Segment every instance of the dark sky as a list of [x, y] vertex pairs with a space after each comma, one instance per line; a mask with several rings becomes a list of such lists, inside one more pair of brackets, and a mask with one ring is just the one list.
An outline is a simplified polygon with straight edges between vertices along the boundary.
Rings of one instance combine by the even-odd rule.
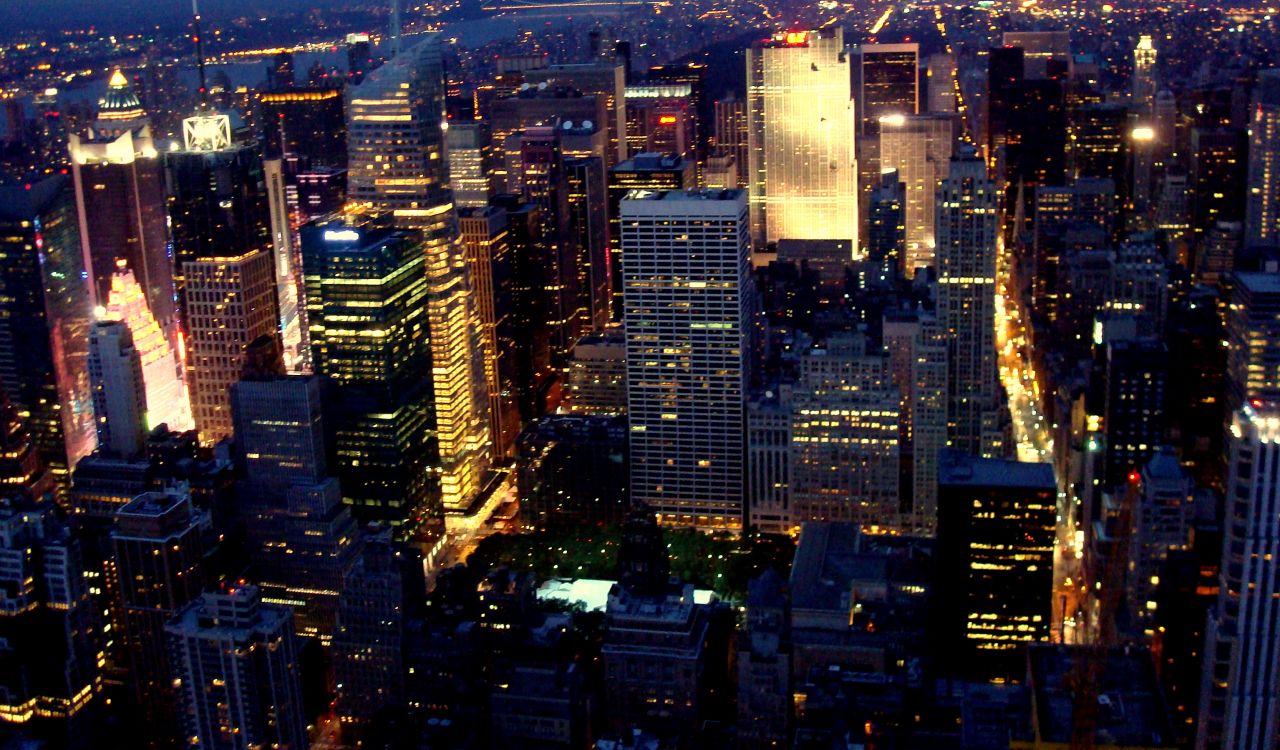
[[[112, 29], [137, 27], [158, 22], [169, 22], [190, 16], [191, 0], [0, 0], [0, 37], [4, 30], [26, 28], [82, 27], [90, 23]], [[208, 18], [225, 18], [263, 10], [306, 7], [326, 4], [332, 0], [200, 0], [201, 13]]]

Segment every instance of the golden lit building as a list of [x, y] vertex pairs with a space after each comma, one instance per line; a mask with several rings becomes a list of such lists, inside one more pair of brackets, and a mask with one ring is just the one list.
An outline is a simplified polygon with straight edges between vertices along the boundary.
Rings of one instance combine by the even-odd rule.
[[123, 322], [128, 326], [141, 361], [148, 411], [148, 426], [153, 428], [163, 423], [172, 430], [181, 432], [193, 428], [190, 403], [185, 383], [179, 376], [180, 363], [173, 348], [147, 305], [144, 293], [131, 271], [121, 264], [112, 278], [108, 302], [102, 317]]
[[819, 239], [848, 240], [858, 247], [858, 177], [855, 145], [857, 124], [852, 96], [850, 67], [841, 27], [810, 31], [787, 31], [755, 44], [746, 52], [749, 183], [753, 236], [758, 247], [782, 239]]

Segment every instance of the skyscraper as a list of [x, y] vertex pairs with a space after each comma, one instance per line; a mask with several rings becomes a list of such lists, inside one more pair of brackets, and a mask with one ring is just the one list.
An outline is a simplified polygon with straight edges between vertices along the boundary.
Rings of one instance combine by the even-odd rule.
[[298, 157], [309, 166], [346, 167], [348, 157], [343, 92], [340, 87], [309, 87], [277, 86], [258, 95], [257, 117], [263, 131], [265, 159], [280, 159], [287, 156]]
[[618, 164], [608, 170], [607, 187], [609, 255], [607, 265], [609, 270], [612, 299], [612, 319], [621, 320], [623, 300], [623, 278], [622, 233], [620, 210], [621, 201], [631, 190], [640, 189], [665, 191], [695, 188], [695, 171], [693, 162], [677, 154], [642, 153]]
[[753, 294], [749, 270], [749, 246], [746, 197], [741, 190], [634, 192], [622, 201], [624, 272], [624, 323], [628, 341], [627, 373], [628, 409], [631, 428], [631, 492], [633, 501], [650, 504], [662, 522], [706, 528], [741, 529], [743, 519], [744, 457], [744, 396], [748, 373], [748, 333]]
[[995, 331], [995, 278], [997, 257], [998, 193], [995, 184], [986, 177], [986, 167], [972, 149], [962, 149], [950, 162], [949, 176], [939, 188], [937, 225], [938, 317], [948, 337], [948, 438], [951, 446], [974, 455], [996, 456], [1001, 452], [998, 413], [999, 388], [996, 358]]
[[242, 357], [248, 344], [261, 336], [278, 336], [279, 325], [273, 257], [267, 250], [253, 250], [241, 255], [210, 256], [187, 262], [184, 268], [184, 294], [189, 355], [187, 362], [194, 420], [202, 443], [211, 444], [232, 435], [233, 427], [228, 390], [239, 378]]
[[131, 271], [123, 266], [121, 260], [112, 278], [109, 298], [101, 317], [107, 320], [122, 321], [128, 328], [140, 358], [148, 408], [148, 427], [164, 424], [174, 431], [185, 431], [192, 428], [191, 405], [181, 367], [179, 345], [166, 336], [146, 302], [144, 292]]
[[[433, 33], [370, 74], [347, 94], [350, 154], [349, 196], [355, 210], [361, 214], [391, 213], [397, 226], [417, 230], [419, 246], [410, 250], [404, 236], [390, 244], [406, 255], [394, 261], [374, 245], [364, 257], [362, 273], [369, 273], [379, 264], [421, 261], [426, 281], [421, 304], [425, 303], [425, 331], [404, 330], [403, 334], [421, 341], [425, 332], [429, 389], [424, 392], [432, 400], [441, 500], [445, 511], [455, 520], [465, 515], [484, 484], [490, 461], [490, 441], [483, 364], [483, 343], [449, 181], [448, 155], [445, 142], [445, 84], [442, 37]], [[318, 262], [330, 269], [324, 288], [336, 302], [343, 271], [330, 263], [336, 254], [322, 252]], [[340, 238], [336, 247], [344, 252], [363, 239], [360, 231], [333, 229]], [[382, 286], [412, 284], [410, 279], [365, 278]], [[330, 316], [324, 326], [332, 332], [349, 330], [348, 325]], [[339, 304], [357, 308], [364, 305], [350, 297]], [[410, 442], [403, 447], [421, 453], [423, 444]], [[400, 144], [411, 144], [408, 155], [399, 152]], [[421, 505], [410, 497], [407, 508]], [[363, 342], [377, 347], [389, 342]], [[361, 377], [374, 375], [366, 367]], [[314, 238], [323, 246], [322, 234]]]
[[57, 518], [57, 509], [50, 499], [6, 498], [0, 501], [0, 590], [5, 592], [4, 606], [0, 612], [0, 690], [5, 709], [0, 715], [0, 726], [16, 726], [29, 735], [58, 747], [87, 748], [96, 746], [95, 725], [90, 715], [100, 698], [101, 686], [96, 621], [78, 540], [69, 527]]
[[1025, 653], [1018, 650], [1030, 642], [1048, 640], [1051, 616], [1057, 485], [1050, 465], [977, 458], [954, 451], [944, 451], [939, 461], [936, 608], [935, 625], [940, 654], [944, 654], [945, 672], [974, 679], [1009, 678], [1025, 674]]
[[812, 31], [792, 31], [775, 34], [771, 39], [754, 44], [746, 53], [750, 199], [754, 242], [759, 246], [782, 239], [825, 239], [858, 242], [858, 172], [854, 149], [857, 124], [851, 89], [850, 65], [844, 46], [843, 30], [839, 26]]
[[100, 100], [97, 121], [82, 134], [71, 134], [69, 141], [81, 239], [94, 305], [107, 306], [119, 261], [131, 272], [142, 290], [146, 306], [160, 326], [171, 346], [177, 346], [177, 319], [173, 283], [173, 263], [169, 256], [163, 176], [150, 122], [126, 78], [117, 70], [110, 79], [107, 94]]
[[117, 511], [111, 537], [120, 618], [130, 683], [145, 722], [144, 733], [164, 747], [181, 734], [164, 630], [165, 622], [201, 593], [204, 583], [205, 567], [202, 525], [209, 519], [193, 507], [188, 492], [171, 490], [143, 493]]
[[494, 193], [493, 176], [497, 158], [497, 151], [492, 141], [488, 124], [483, 121], [463, 122], [450, 122], [445, 134], [449, 163], [449, 176], [455, 202], [458, 207], [485, 207]]
[[378, 520], [396, 524], [417, 522], [440, 512], [439, 506], [429, 507], [428, 500], [438, 497], [438, 484], [431, 467], [437, 464], [436, 445], [431, 436], [435, 405], [427, 322], [425, 252], [418, 232], [394, 229], [385, 218], [351, 222], [336, 218], [303, 226], [301, 233], [314, 372], [333, 380], [336, 390], [334, 424], [336, 467], [344, 498], [360, 521]]
[[208, 258], [243, 257], [259, 250], [269, 253], [273, 245], [267, 187], [260, 149], [255, 141], [235, 140], [241, 134], [232, 132], [228, 115], [202, 115], [184, 120], [184, 143], [180, 150], [164, 152], [165, 181], [173, 250], [174, 282], [188, 344], [192, 339], [185, 290], [187, 263]]
[[906, 256], [902, 258], [902, 270], [911, 277], [919, 268], [933, 265], [936, 242], [935, 224], [937, 217], [935, 202], [940, 184], [947, 175], [954, 142], [955, 118], [944, 115], [901, 116], [889, 114], [879, 122], [881, 171], [898, 170], [899, 180], [906, 184]]
[[1227, 341], [1226, 406], [1229, 414], [1254, 399], [1269, 402], [1280, 400], [1280, 275], [1260, 272], [1239, 272], [1235, 276], [1226, 316]]
[[1131, 94], [1133, 109], [1140, 114], [1150, 114], [1153, 108], [1158, 87], [1155, 72], [1158, 56], [1158, 52], [1150, 35], [1140, 35], [1139, 41], [1133, 52], [1133, 68]]
[[165, 626], [181, 724], [189, 744], [199, 747], [277, 747], [281, 750], [302, 750], [308, 746], [299, 675], [298, 646], [290, 608], [264, 604], [255, 585], [226, 585], [189, 603]]
[[141, 360], [128, 327], [120, 321], [99, 321], [93, 328], [90, 336], [88, 365], [96, 419], [99, 450], [124, 458], [135, 458], [142, 454], [148, 429], [147, 420], [147, 395], [144, 387]]
[[71, 180], [58, 175], [35, 183], [0, 187], [0, 286], [4, 291], [0, 329], [0, 381], [27, 424], [42, 457], [64, 489], [70, 468], [97, 445], [87, 363], [89, 332], [93, 322], [91, 296], [87, 284]]
[[865, 336], [830, 336], [825, 343], [801, 355], [799, 380], [792, 393], [791, 466], [789, 479], [793, 522], [826, 521], [852, 522], [865, 527], [897, 528], [898, 513], [900, 396], [888, 372], [889, 359], [881, 352], [869, 351]]
[[1280, 67], [1259, 72], [1249, 133], [1249, 151], [1246, 230], [1245, 243], [1249, 246], [1280, 246]]
[[1280, 644], [1269, 626], [1276, 600], [1280, 598], [1280, 576], [1276, 575], [1277, 560], [1274, 549], [1280, 515], [1276, 511], [1280, 491], [1273, 468], [1280, 457], [1280, 414], [1270, 402], [1256, 406], [1247, 404], [1233, 414], [1229, 440], [1228, 484], [1218, 602], [1206, 631], [1199, 722], [1196, 747], [1200, 750], [1269, 748], [1280, 738], [1280, 676], [1274, 668]]
[[879, 132], [884, 116], [912, 116], [919, 112], [919, 43], [902, 43], [898, 44], [863, 44], [856, 47], [858, 84], [857, 92], [860, 133], [873, 136]]

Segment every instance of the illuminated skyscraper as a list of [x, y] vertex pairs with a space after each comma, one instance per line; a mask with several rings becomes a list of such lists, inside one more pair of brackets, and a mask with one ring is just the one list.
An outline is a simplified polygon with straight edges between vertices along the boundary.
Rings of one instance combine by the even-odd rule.
[[524, 72], [526, 80], [532, 87], [545, 82], [552, 88], [565, 87], [576, 89], [586, 94], [603, 98], [606, 116], [607, 149], [603, 155], [606, 167], [611, 167], [626, 158], [625, 68], [621, 65], [611, 64], [557, 64]]
[[309, 166], [345, 167], [347, 162], [346, 129], [343, 92], [340, 87], [302, 88], [279, 86], [258, 95], [257, 117], [263, 130], [265, 159], [278, 159], [287, 156], [299, 157]]
[[1280, 513], [1276, 512], [1280, 491], [1274, 469], [1280, 459], [1280, 414], [1272, 403], [1248, 404], [1233, 414], [1229, 440], [1228, 485], [1218, 603], [1206, 629], [1200, 712], [1196, 746], [1198, 750], [1261, 750], [1274, 746], [1280, 735], [1280, 674], [1275, 670], [1280, 643], [1270, 625], [1280, 590], [1274, 541], [1280, 532]]
[[337, 218], [304, 226], [301, 231], [307, 289], [308, 316], [315, 372], [335, 382], [336, 390], [334, 424], [336, 468], [344, 497], [360, 520], [403, 524], [439, 514], [439, 507], [429, 507], [428, 499], [437, 497], [438, 486], [432, 467], [437, 464], [436, 445], [431, 436], [434, 408], [431, 350], [427, 335], [427, 283], [422, 239], [417, 232], [393, 229], [385, 219], [351, 223]]
[[934, 264], [936, 207], [935, 202], [941, 182], [947, 175], [955, 137], [955, 118], [944, 115], [899, 116], [890, 114], [883, 117], [879, 124], [881, 171], [898, 170], [899, 180], [906, 184], [906, 257], [902, 259], [902, 271], [912, 277], [917, 270]]
[[824, 344], [801, 355], [799, 380], [792, 394], [791, 462], [790, 481], [793, 524], [809, 521], [853, 522], [863, 527], [897, 528], [898, 515], [900, 394], [890, 378], [888, 357], [868, 350], [865, 336], [832, 336]]
[[995, 336], [995, 285], [999, 196], [995, 184], [987, 178], [986, 166], [969, 147], [952, 158], [948, 176], [939, 188], [937, 225], [938, 317], [948, 337], [948, 445], [975, 455], [995, 456], [999, 454], [998, 400], [999, 394]]
[[[405, 331], [405, 335], [426, 338], [428, 362], [423, 372], [431, 381], [425, 393], [433, 400], [440, 492], [445, 512], [455, 517], [467, 511], [483, 486], [491, 455], [481, 333], [449, 182], [448, 154], [445, 144], [445, 82], [442, 37], [433, 33], [373, 72], [348, 92], [349, 168], [349, 198], [357, 213], [391, 213], [397, 226], [420, 231], [416, 239], [404, 235], [389, 244], [397, 249], [387, 251], [374, 244], [356, 256], [364, 274], [381, 266], [411, 264], [418, 255], [426, 279], [424, 332]], [[322, 244], [325, 230], [346, 237], [335, 245], [336, 253], [320, 252], [327, 270], [316, 270], [326, 277], [323, 315], [332, 316], [328, 304], [359, 306], [353, 298], [339, 302], [339, 277], [345, 273], [330, 263], [342, 253], [360, 245], [362, 233], [337, 229], [319, 230], [314, 241]], [[328, 317], [320, 324], [329, 332], [350, 327], [336, 318]], [[422, 497], [402, 496], [398, 501], [419, 510]], [[402, 447], [422, 453], [423, 443], [411, 443]], [[383, 286], [402, 285], [409, 280], [396, 280]], [[361, 380], [375, 375], [366, 369]], [[390, 342], [365, 342], [378, 347]], [[356, 492], [344, 482], [344, 492]]]
[[1235, 275], [1226, 316], [1227, 350], [1226, 406], [1231, 412], [1256, 399], [1266, 402], [1280, 401], [1280, 274], [1258, 272], [1242, 272]]
[[1249, 153], [1246, 237], [1246, 246], [1280, 246], [1280, 69], [1270, 69], [1259, 72], [1249, 134]]
[[184, 120], [184, 143], [181, 149], [164, 153], [169, 216], [173, 247], [174, 281], [184, 325], [183, 330], [189, 347], [192, 335], [184, 288], [188, 262], [210, 258], [230, 258], [246, 256], [260, 250], [269, 254], [273, 247], [267, 187], [260, 149], [255, 141], [236, 140], [241, 134], [232, 132], [229, 117], [225, 115], [202, 115]]
[[211, 444], [232, 435], [233, 427], [228, 390], [240, 377], [241, 363], [246, 347], [260, 336], [277, 336], [279, 324], [273, 258], [267, 250], [255, 250], [239, 256], [208, 257], [186, 263], [184, 268], [186, 320], [189, 356], [187, 363], [194, 421], [202, 443]]
[[201, 593], [204, 583], [205, 568], [202, 524], [208, 519], [193, 506], [187, 491], [144, 492], [116, 512], [111, 538], [121, 628], [129, 673], [136, 700], [145, 718], [144, 733], [163, 747], [179, 736], [176, 699], [164, 631], [165, 622]]
[[173, 281], [173, 263], [169, 256], [163, 175], [149, 120], [126, 78], [117, 70], [109, 81], [107, 94], [99, 102], [98, 120], [82, 134], [71, 134], [69, 141], [81, 239], [94, 305], [107, 306], [119, 262], [129, 269], [143, 291], [146, 306], [163, 331], [170, 345], [177, 347], [177, 320]]
[[219, 591], [206, 593], [186, 606], [165, 626], [183, 735], [193, 747], [274, 747], [283, 750], [301, 750], [307, 747], [306, 723], [299, 675], [298, 644], [290, 608], [263, 603], [256, 585], [225, 586]]
[[147, 432], [147, 400], [140, 357], [127, 324], [117, 321], [100, 321], [92, 328], [89, 344], [89, 369], [97, 428], [99, 449], [122, 458], [134, 458], [140, 455], [143, 449]]
[[911, 478], [910, 507], [903, 501], [901, 527], [915, 529], [917, 533], [933, 534], [937, 527], [938, 459], [947, 442], [947, 341], [937, 317], [922, 311], [886, 314], [882, 326], [884, 345], [890, 360], [890, 375], [901, 396], [899, 450], [904, 467], [910, 466]]
[[87, 361], [89, 334], [93, 322], [91, 298], [76, 218], [76, 206], [70, 178], [55, 176], [33, 184], [0, 187], [0, 286], [5, 292], [0, 304], [0, 381], [27, 424], [39, 452], [64, 488], [70, 468], [97, 445]]
[[739, 177], [738, 187], [747, 187], [745, 178], [749, 160], [749, 142], [746, 105], [744, 100], [730, 98], [725, 100], [719, 100], [714, 103], [715, 122], [714, 135], [716, 148], [733, 155]]
[[498, 154], [491, 138], [488, 124], [482, 121], [468, 122], [451, 122], [446, 133], [450, 182], [457, 207], [485, 207], [494, 194], [493, 175]]
[[146, 303], [143, 291], [135, 279], [132, 271], [119, 267], [111, 279], [111, 289], [103, 318], [121, 321], [128, 326], [141, 361], [143, 378], [145, 385], [149, 428], [163, 424], [176, 431], [185, 431], [193, 427], [190, 402], [185, 383], [180, 376], [177, 348], [170, 343]]
[[931, 616], [945, 672], [977, 679], [1008, 678], [1025, 674], [1025, 645], [1048, 639], [1050, 630], [1057, 488], [1051, 465], [977, 458], [954, 451], [944, 451], [939, 461], [938, 499], [936, 616]]
[[753, 306], [746, 199], [742, 190], [649, 192], [637, 190], [621, 202], [624, 273], [624, 321], [628, 347], [627, 376], [632, 499], [651, 506], [662, 522], [708, 529], [741, 529], [743, 521], [744, 473], [744, 397], [748, 374], [748, 336]]
[[1157, 91], [1157, 83], [1155, 73], [1158, 55], [1151, 36], [1145, 34], [1140, 36], [1138, 44], [1134, 50], [1131, 99], [1134, 110], [1139, 113], [1146, 114], [1152, 111]]
[[858, 248], [858, 172], [854, 149], [857, 124], [852, 96], [849, 64], [841, 27], [818, 30], [785, 32], [753, 45], [746, 53], [749, 151], [749, 177], [753, 235], [758, 246], [781, 239], [818, 239], [847, 240]]
[[675, 154], [644, 153], [622, 162], [609, 170], [607, 192], [609, 229], [608, 234], [610, 246], [608, 264], [611, 281], [613, 316], [614, 320], [620, 320], [622, 313], [623, 266], [620, 204], [626, 194], [635, 189], [660, 190], [681, 190], [695, 187], [695, 171], [692, 161]]
[[57, 508], [50, 499], [7, 498], [0, 501], [0, 591], [5, 592], [4, 606], [0, 608], [0, 671], [0, 726], [16, 727], [32, 737], [58, 747], [88, 748], [101, 745], [93, 736], [97, 728], [92, 713], [102, 690], [95, 614], [86, 578], [79, 540], [58, 516]]

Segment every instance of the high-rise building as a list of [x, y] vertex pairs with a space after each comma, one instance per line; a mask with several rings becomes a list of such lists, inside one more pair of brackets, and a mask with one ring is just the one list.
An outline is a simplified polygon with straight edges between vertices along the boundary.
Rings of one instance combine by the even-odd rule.
[[1140, 491], [1133, 512], [1132, 561], [1127, 588], [1127, 594], [1132, 621], [1143, 626], [1144, 635], [1154, 635], [1153, 623], [1156, 613], [1147, 603], [1155, 600], [1161, 572], [1171, 553], [1190, 549], [1192, 523], [1194, 519], [1194, 482], [1180, 464], [1177, 455], [1172, 448], [1164, 447], [1156, 453], [1140, 471]]
[[939, 653], [944, 655], [944, 671], [977, 679], [1018, 677], [1025, 671], [1025, 653], [1019, 649], [1029, 643], [1048, 640], [1052, 607], [1057, 488], [1051, 465], [978, 458], [948, 450], [939, 458], [936, 611], [935, 623]]
[[1226, 407], [1229, 413], [1254, 400], [1269, 402], [1280, 400], [1280, 274], [1259, 272], [1240, 272], [1235, 275], [1226, 315], [1227, 343]]
[[904, 473], [910, 476], [910, 505], [902, 497], [900, 526], [932, 535], [937, 523], [938, 454], [947, 445], [947, 370], [948, 343], [937, 317], [918, 310], [901, 313], [886, 313], [882, 325], [883, 339], [890, 361], [890, 375], [901, 396], [899, 449]]
[[957, 62], [954, 54], [944, 53], [936, 53], [929, 56], [926, 61], [927, 105], [924, 111], [929, 113], [950, 114], [957, 112], [958, 95]]
[[90, 334], [88, 364], [95, 411], [99, 450], [123, 458], [136, 458], [142, 454], [148, 429], [147, 393], [144, 386], [141, 359], [128, 327], [120, 321], [98, 321]]
[[449, 178], [456, 206], [460, 208], [484, 208], [494, 195], [493, 174], [496, 167], [497, 152], [492, 140], [488, 124], [483, 121], [456, 121], [450, 123], [445, 135], [449, 164]]
[[3, 700], [0, 727], [19, 728], [30, 737], [48, 742], [51, 746], [84, 749], [99, 746], [92, 714], [102, 691], [97, 621], [85, 576], [79, 541], [68, 526], [57, 518], [57, 510], [51, 499], [6, 498], [0, 502], [0, 590], [5, 592], [4, 605], [0, 610], [0, 691]]
[[489, 428], [493, 443], [495, 461], [512, 457], [520, 423], [520, 417], [515, 396], [514, 347], [512, 320], [512, 256], [506, 210], [498, 206], [486, 206], [481, 208], [461, 208], [458, 213], [461, 238], [466, 253], [482, 337], [484, 366], [488, 397]]
[[889, 359], [881, 352], [869, 351], [865, 336], [832, 336], [822, 345], [801, 354], [798, 381], [791, 394], [792, 415], [790, 477], [792, 524], [813, 521], [851, 522], [863, 527], [898, 528], [899, 496], [899, 441], [900, 395], [889, 374]]
[[631, 492], [633, 500], [650, 505], [663, 523], [727, 529], [741, 529], [744, 474], [744, 407], [753, 293], [750, 275], [746, 198], [742, 191], [704, 191], [632, 192], [621, 204], [624, 275], [624, 322], [627, 338], [628, 411], [631, 427]]
[[858, 242], [858, 170], [855, 148], [857, 122], [851, 88], [850, 64], [844, 46], [843, 29], [837, 27], [811, 31], [788, 31], [753, 45], [746, 53], [750, 199], [754, 240], [759, 248], [781, 239], [826, 239]]
[[1125, 482], [1130, 473], [1144, 466], [1164, 441], [1167, 424], [1165, 386], [1170, 365], [1166, 346], [1158, 340], [1144, 339], [1130, 340], [1114, 339], [1107, 342], [1105, 357], [1105, 395], [1103, 426], [1105, 438], [1104, 485], [1117, 486]]
[[934, 249], [936, 245], [935, 223], [937, 218], [935, 202], [942, 180], [946, 178], [955, 139], [955, 118], [947, 115], [924, 115], [902, 116], [890, 114], [884, 116], [878, 125], [879, 129], [881, 171], [896, 170], [900, 181], [906, 185], [906, 254], [901, 260], [901, 270], [910, 277], [920, 268], [934, 265]]
[[540, 529], [621, 523], [630, 509], [628, 494], [628, 424], [625, 416], [554, 414], [535, 419], [520, 433], [517, 445], [517, 484], [521, 501], [521, 518], [525, 526]]
[[164, 629], [166, 621], [202, 593], [206, 572], [202, 534], [209, 517], [194, 508], [187, 491], [172, 490], [145, 492], [116, 511], [111, 538], [115, 575], [114, 588], [118, 598], [119, 620], [127, 658], [128, 678], [145, 722], [144, 732], [160, 746], [169, 746], [181, 733]]
[[241, 379], [231, 387], [231, 401], [240, 466], [239, 512], [245, 520], [250, 544], [249, 557], [265, 601], [291, 604], [294, 609], [299, 633], [328, 644], [333, 634], [342, 582], [358, 553], [356, 524], [329, 469], [319, 377], [313, 376], [285, 376], [274, 339], [261, 339], [252, 345]]
[[1280, 246], [1280, 67], [1259, 72], [1249, 132], [1249, 148], [1246, 231], [1245, 241], [1248, 246]]
[[749, 141], [746, 102], [739, 99], [730, 98], [723, 100], [717, 100], [714, 104], [715, 121], [714, 136], [716, 148], [732, 154], [738, 171], [739, 181], [736, 187], [747, 187], [746, 176], [749, 159]]
[[968, 148], [951, 159], [948, 178], [942, 182], [938, 195], [937, 242], [936, 252], [939, 286], [937, 307], [939, 320], [948, 336], [948, 445], [975, 455], [995, 456], [1001, 453], [997, 408], [999, 393], [995, 338], [995, 285], [999, 196], [995, 183], [988, 179], [984, 163]]
[[790, 491], [792, 410], [784, 393], [767, 392], [747, 401], [746, 432], [746, 512], [748, 525], [762, 532], [781, 534], [790, 533], [794, 528]]
[[874, 281], [881, 286], [888, 286], [901, 276], [903, 263], [908, 258], [907, 221], [908, 187], [900, 178], [896, 168], [882, 173], [880, 184], [873, 189], [869, 203], [867, 237], [867, 260], [874, 269]]
[[93, 323], [91, 293], [88, 288], [71, 180], [56, 175], [39, 182], [0, 187], [0, 287], [4, 288], [3, 321], [0, 325], [0, 381], [27, 424], [39, 453], [64, 489], [70, 469], [96, 446], [93, 405], [87, 364], [89, 333]]
[[572, 286], [576, 293], [570, 303], [579, 336], [603, 327], [611, 320], [612, 286], [609, 255], [606, 176], [601, 158], [592, 156], [565, 159], [564, 166], [566, 199], [565, 204], [567, 237], [571, 253], [569, 273], [574, 277]]
[[1248, 137], [1244, 131], [1230, 128], [1194, 128], [1191, 132], [1189, 149], [1191, 212], [1191, 227], [1195, 241], [1194, 250], [1198, 256], [1205, 235], [1219, 221], [1237, 221], [1243, 219], [1245, 214], [1248, 176]]
[[1202, 750], [1234, 748], [1259, 749], [1273, 746], [1280, 735], [1280, 719], [1276, 709], [1280, 701], [1280, 676], [1274, 668], [1280, 645], [1269, 625], [1275, 601], [1280, 598], [1280, 576], [1275, 575], [1278, 561], [1273, 551], [1280, 515], [1275, 511], [1280, 491], [1273, 468], [1280, 457], [1280, 414], [1271, 403], [1263, 402], [1258, 406], [1246, 404], [1233, 414], [1229, 439], [1229, 463], [1218, 602], [1206, 630], [1199, 720], [1196, 747]]
[[263, 131], [264, 155], [267, 160], [294, 157], [313, 167], [321, 166], [342, 168], [346, 166], [348, 155], [343, 90], [334, 86], [304, 88], [290, 87], [277, 87], [259, 94], [256, 115]]
[[696, 162], [696, 152], [701, 150], [698, 139], [698, 120], [692, 85], [688, 83], [650, 83], [630, 85], [625, 88], [628, 156], [633, 157], [638, 153], [655, 152], [680, 154]]
[[608, 225], [609, 254], [608, 264], [611, 283], [612, 305], [612, 319], [620, 321], [623, 307], [623, 279], [622, 232], [620, 212], [621, 201], [632, 190], [683, 190], [695, 187], [695, 171], [693, 161], [676, 154], [641, 153], [609, 169], [607, 181]]
[[182, 377], [179, 347], [167, 337], [146, 302], [145, 294], [131, 270], [119, 266], [112, 278], [108, 302], [100, 318], [122, 322], [128, 327], [140, 358], [146, 394], [149, 427], [165, 424], [172, 430], [185, 431], [193, 427], [190, 403], [186, 384]]
[[525, 72], [525, 80], [532, 88], [544, 83], [550, 88], [568, 87], [603, 99], [606, 116], [607, 149], [603, 157], [607, 169], [627, 158], [626, 147], [625, 69], [623, 65], [590, 63], [585, 64], [556, 64]]
[[1069, 72], [1072, 61], [1070, 30], [1030, 30], [1028, 31], [1005, 31], [1002, 35], [1002, 46], [1007, 49], [1020, 49], [1025, 60], [1025, 73], [1027, 79], [1043, 79], [1057, 74]]
[[123, 262], [143, 291], [146, 306], [160, 326], [171, 346], [177, 347], [177, 320], [173, 283], [174, 264], [169, 255], [163, 174], [150, 122], [126, 78], [117, 70], [109, 81], [107, 94], [100, 100], [97, 121], [82, 134], [71, 134], [69, 141], [81, 240], [94, 305], [107, 306], [118, 264]]
[[225, 585], [218, 591], [206, 593], [179, 611], [165, 626], [175, 689], [178, 695], [179, 716], [188, 744], [198, 747], [276, 747], [282, 750], [301, 750], [307, 747], [306, 720], [303, 708], [297, 645], [291, 609], [263, 603], [256, 585]]
[[419, 233], [392, 228], [386, 220], [371, 219], [353, 224], [337, 218], [304, 226], [301, 231], [314, 371], [334, 382], [336, 389], [334, 424], [336, 467], [343, 495], [359, 520], [404, 524], [441, 512], [427, 502], [438, 497], [438, 485], [431, 467], [437, 463], [435, 442], [431, 439], [434, 403], [430, 345], [423, 334], [427, 331], [425, 254]]
[[619, 416], [627, 413], [626, 361], [626, 336], [621, 328], [615, 327], [593, 333], [580, 339], [574, 346], [566, 373], [566, 410], [573, 414]]
[[[174, 283], [188, 345], [192, 339], [185, 287], [188, 262], [210, 258], [230, 258], [247, 256], [260, 250], [269, 255], [273, 245], [267, 186], [261, 153], [256, 141], [234, 141], [229, 117], [225, 115], [203, 115], [186, 119], [183, 124], [184, 142], [182, 149], [163, 153], [174, 268]], [[187, 353], [188, 367], [192, 356]]]
[[1131, 100], [1134, 110], [1141, 114], [1150, 114], [1153, 109], [1158, 86], [1155, 69], [1157, 64], [1158, 54], [1151, 35], [1140, 35], [1138, 43], [1134, 50], [1131, 95]]
[[194, 421], [203, 443], [212, 444], [232, 435], [233, 426], [228, 390], [239, 378], [243, 353], [250, 343], [262, 336], [278, 336], [279, 324], [273, 257], [267, 250], [253, 250], [241, 255], [211, 256], [187, 262], [184, 268], [184, 292], [188, 354], [187, 365]]
[[412, 610], [424, 591], [421, 557], [394, 543], [388, 530], [369, 535], [355, 564], [346, 576], [338, 611], [338, 626], [333, 643], [334, 677], [337, 694], [335, 709], [346, 735], [348, 728], [358, 729], [384, 709], [404, 705], [409, 627]]
[[[349, 196], [358, 214], [391, 213], [397, 226], [421, 231], [414, 249], [403, 236], [385, 245], [405, 254], [393, 261], [378, 242], [365, 246], [361, 230], [319, 229], [312, 235], [327, 282], [322, 286], [334, 301], [343, 296], [339, 289], [347, 272], [334, 258], [363, 256], [361, 274], [367, 274], [382, 264], [421, 261], [425, 278], [422, 301], [425, 329], [402, 331], [424, 347], [430, 363], [422, 373], [431, 380], [424, 395], [431, 399], [439, 484], [443, 508], [453, 519], [466, 515], [485, 483], [491, 455], [482, 338], [449, 182], [448, 156], [445, 141], [445, 81], [442, 37], [433, 33], [373, 72], [348, 93], [350, 161]], [[352, 329], [345, 319], [329, 317], [323, 325], [341, 339]], [[390, 286], [415, 284], [413, 280], [364, 277], [386, 290]], [[325, 232], [338, 234], [337, 253], [324, 252]], [[337, 305], [355, 309], [367, 306], [351, 294]], [[368, 314], [356, 315], [369, 330], [381, 328]], [[361, 344], [377, 349], [395, 345], [383, 338]], [[400, 495], [407, 508], [421, 507], [420, 501]], [[411, 144], [411, 154], [402, 161], [401, 144]], [[361, 379], [376, 374], [360, 363]], [[408, 443], [405, 448], [422, 453], [422, 443]], [[397, 363], [387, 360], [381, 369], [397, 368]], [[355, 492], [344, 476], [344, 492]], [[409, 301], [396, 299], [395, 308]]]
[[748, 583], [746, 626], [738, 633], [738, 746], [744, 750], [767, 750], [783, 746], [789, 740], [793, 705], [789, 603], [785, 582], [772, 567]]
[[873, 135], [879, 133], [884, 117], [916, 115], [919, 111], [919, 43], [901, 43], [897, 44], [863, 44], [856, 47], [857, 107], [860, 134]]

